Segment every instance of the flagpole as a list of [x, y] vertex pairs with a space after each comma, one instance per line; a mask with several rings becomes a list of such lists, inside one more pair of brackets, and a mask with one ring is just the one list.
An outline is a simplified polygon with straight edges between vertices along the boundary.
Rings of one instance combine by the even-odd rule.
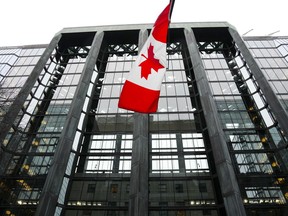
[[[171, 22], [171, 16], [173, 11], [175, 0], [170, 0], [170, 6], [169, 17], [168, 15], [169, 22]], [[168, 30], [167, 35], [167, 42], [170, 41], [170, 35]], [[167, 68], [169, 68], [169, 60], [167, 63]], [[170, 23], [169, 24], [170, 27]]]
[[169, 17], [169, 21], [171, 19], [171, 15], [174, 7], [175, 0], [170, 0], [170, 6], [171, 4], [170, 8]]

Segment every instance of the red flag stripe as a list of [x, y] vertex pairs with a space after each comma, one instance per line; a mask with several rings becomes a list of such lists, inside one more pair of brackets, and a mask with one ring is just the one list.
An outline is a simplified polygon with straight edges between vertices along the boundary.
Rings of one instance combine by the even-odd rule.
[[167, 34], [170, 21], [169, 17], [170, 9], [170, 4], [168, 4], [168, 5], [159, 16], [156, 21], [154, 25], [154, 27], [152, 33], [153, 37], [157, 40], [161, 42], [166, 43], [167, 41]]
[[121, 93], [121, 100], [119, 100], [119, 102], [118, 107], [143, 113], [152, 112], [156, 112], [157, 110], [158, 104], [158, 100], [160, 95], [160, 91], [156, 91], [149, 89], [143, 87], [135, 84], [127, 80], [126, 81]]

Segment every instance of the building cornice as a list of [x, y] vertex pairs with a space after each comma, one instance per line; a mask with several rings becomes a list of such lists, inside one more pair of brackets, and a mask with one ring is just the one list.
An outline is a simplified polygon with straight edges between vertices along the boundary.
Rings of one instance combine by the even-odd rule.
[[[114, 31], [129, 30], [150, 29], [153, 27], [153, 24], [127, 24], [125, 25], [117, 25], [97, 26], [76, 27], [70, 27], [64, 28], [56, 34], [77, 33], [87, 32], [106, 31]], [[227, 22], [182, 22], [180, 23], [172, 23], [170, 24], [170, 28], [219, 28], [228, 27], [236, 29], [235, 28], [235, 27], [231, 25]]]

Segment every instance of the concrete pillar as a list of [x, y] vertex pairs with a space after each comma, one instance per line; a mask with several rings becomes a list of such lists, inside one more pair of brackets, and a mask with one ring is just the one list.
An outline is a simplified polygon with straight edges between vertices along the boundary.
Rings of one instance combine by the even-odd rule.
[[184, 173], [186, 172], [185, 165], [185, 160], [184, 155], [183, 144], [181, 134], [176, 134], [177, 149], [178, 155], [178, 161], [180, 173]]
[[90, 82], [102, 42], [104, 34], [103, 32], [97, 32], [95, 36], [90, 50], [77, 88], [68, 115], [55, 152], [54, 158], [52, 162], [49, 170], [47, 176], [40, 198], [39, 204], [36, 211], [35, 216], [53, 216], [55, 211], [59, 194], [64, 176], [68, 163], [70, 155], [72, 148], [73, 142], [83, 106]]
[[254, 75], [255, 79], [267, 101], [271, 109], [286, 137], [288, 137], [288, 115], [284, 108], [280, 102], [277, 97], [263, 73], [247, 47], [238, 32], [232, 28], [229, 28], [229, 31], [233, 39], [237, 45], [240, 51], [248, 65], [250, 69], [252, 74]]
[[[44, 52], [32, 71], [19, 93], [16, 97], [14, 101], [5, 115], [3, 119], [0, 123], [0, 141], [1, 145], [0, 154], [0, 176], [4, 173], [6, 167], [10, 160], [12, 156], [9, 152], [14, 152], [18, 147], [14, 145], [19, 143], [15, 142], [10, 142], [13, 144], [6, 147], [2, 144], [5, 138], [13, 124], [25, 102], [31, 91], [35, 83], [39, 77], [53, 51], [61, 38], [60, 34], [54, 37]], [[16, 131], [15, 136], [19, 136]], [[5, 151], [8, 150], [8, 152]]]
[[217, 174], [220, 184], [222, 194], [227, 215], [230, 216], [246, 216], [246, 214], [236, 177], [232, 164], [230, 156], [226, 142], [225, 137], [218, 114], [216, 104], [213, 98], [205, 71], [199, 52], [194, 34], [192, 29], [185, 29], [184, 32], [188, 48], [189, 54], [191, 59], [199, 93], [201, 102], [207, 125], [209, 136], [214, 157]]
[[[131, 174], [130, 183], [130, 189], [129, 216], [148, 216], [148, 197], [149, 185], [148, 181], [149, 175], [149, 159], [148, 161], [149, 146], [148, 139], [149, 141], [148, 120], [148, 114], [134, 113], [134, 125], [133, 138], [132, 157]], [[144, 44], [148, 37], [147, 30], [144, 30], [139, 32], [139, 51]]]
[[119, 173], [120, 157], [121, 150], [122, 136], [121, 134], [117, 134], [116, 136], [115, 151], [116, 155], [114, 156], [113, 163], [112, 173]]

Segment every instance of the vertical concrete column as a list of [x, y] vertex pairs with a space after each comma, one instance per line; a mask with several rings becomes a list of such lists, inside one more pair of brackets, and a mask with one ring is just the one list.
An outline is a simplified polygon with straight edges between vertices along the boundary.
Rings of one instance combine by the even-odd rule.
[[120, 158], [121, 148], [122, 136], [121, 134], [117, 134], [116, 136], [115, 151], [116, 154], [113, 160], [113, 164], [112, 173], [119, 173]]
[[177, 151], [178, 153], [178, 161], [180, 173], [184, 173], [186, 172], [185, 165], [185, 160], [184, 155], [183, 144], [181, 134], [176, 134]]
[[[6, 136], [13, 124], [25, 102], [31, 91], [36, 81], [40, 75], [53, 51], [57, 45], [62, 35], [60, 34], [54, 37], [44, 52], [32, 71], [19, 93], [16, 97], [14, 101], [5, 115], [3, 119], [0, 123], [0, 142], [1, 146], [0, 151], [0, 176], [4, 172], [8, 162], [9, 164], [9, 159], [12, 155], [6, 152], [4, 148], [5, 148], [2, 144]], [[15, 146], [7, 146], [7, 150], [12, 152], [18, 147], [14, 145]]]
[[103, 38], [104, 32], [97, 33], [95, 36], [90, 50], [77, 88], [66, 121], [57, 146], [51, 166], [48, 172], [47, 176], [40, 198], [39, 204], [37, 208], [35, 216], [53, 216], [57, 205], [57, 201], [68, 162], [77, 128], [80, 118], [81, 112], [85, 99], [93, 72], [94, 67], [99, 53]]
[[[131, 167], [130, 190], [129, 215], [130, 216], [148, 216], [148, 196], [149, 186], [148, 182], [149, 172], [149, 162], [148, 158], [149, 148], [149, 142], [148, 120], [149, 114], [134, 113], [134, 118], [133, 145], [132, 148], [132, 163]], [[147, 30], [141, 30], [139, 34], [139, 51], [144, 44], [147, 39], [148, 35]]]
[[229, 31], [233, 39], [237, 45], [240, 51], [248, 65], [250, 69], [252, 74], [254, 75], [255, 79], [264, 95], [271, 109], [286, 137], [288, 137], [288, 115], [284, 108], [278, 99], [276, 95], [269, 84], [269, 83], [260, 68], [242, 39], [238, 32], [232, 28], [229, 28]]
[[195, 76], [203, 110], [207, 124], [208, 131], [215, 162], [215, 164], [221, 188], [221, 190], [224, 201], [226, 212], [228, 216], [246, 216], [245, 208], [244, 207], [236, 177], [232, 164], [227, 145], [225, 139], [225, 137], [218, 114], [216, 105], [211, 92], [208, 81], [202, 61], [199, 52], [194, 34], [192, 29], [185, 29], [184, 32], [188, 48], [189, 53], [192, 63]]

